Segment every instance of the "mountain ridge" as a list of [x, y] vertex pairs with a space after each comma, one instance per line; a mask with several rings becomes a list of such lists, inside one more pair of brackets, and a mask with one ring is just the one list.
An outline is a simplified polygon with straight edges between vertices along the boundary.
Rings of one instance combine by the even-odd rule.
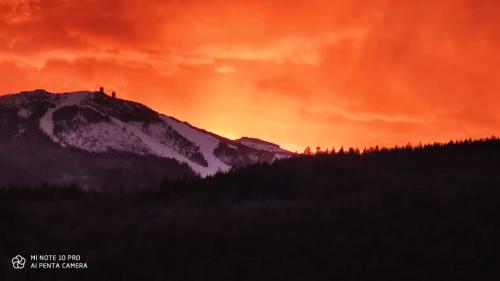
[[289, 157], [291, 153], [274, 145], [274, 151], [237, 140], [231, 140], [172, 117], [155, 111], [143, 104], [109, 96], [103, 92], [82, 91], [56, 94], [41, 89], [0, 96], [0, 134], [0, 141], [24, 139], [27, 131], [39, 131], [48, 137], [50, 141], [63, 148], [71, 148], [95, 154], [104, 153], [128, 153], [140, 156], [150, 156], [167, 159], [172, 159], [188, 165], [195, 173], [203, 177], [227, 171], [233, 168], [261, 162], [271, 162], [277, 159]]

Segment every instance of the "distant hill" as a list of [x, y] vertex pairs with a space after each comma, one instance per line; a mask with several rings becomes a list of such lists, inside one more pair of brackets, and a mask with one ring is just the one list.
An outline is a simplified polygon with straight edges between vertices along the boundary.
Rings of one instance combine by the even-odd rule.
[[55, 94], [42, 90], [36, 90], [0, 97], [0, 155], [4, 156], [0, 163], [0, 170], [9, 172], [0, 174], [0, 185], [11, 184], [64, 183], [74, 182], [86, 187], [92, 188], [107, 184], [143, 185], [163, 177], [177, 177], [197, 174], [203, 177], [217, 172], [261, 162], [269, 162], [292, 155], [288, 151], [281, 149], [273, 150], [265, 149], [228, 139], [195, 127], [171, 117], [156, 112], [142, 104], [109, 96], [102, 92], [90, 92], [84, 91], [71, 93]]

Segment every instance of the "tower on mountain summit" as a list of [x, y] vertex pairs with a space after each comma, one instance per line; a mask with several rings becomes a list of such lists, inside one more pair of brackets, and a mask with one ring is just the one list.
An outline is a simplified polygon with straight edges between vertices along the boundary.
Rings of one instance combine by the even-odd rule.
[[116, 98], [116, 93], [114, 90], [112, 93], [112, 98]]
[[100, 93], [103, 94], [104, 94], [104, 88], [101, 86], [99, 90]]

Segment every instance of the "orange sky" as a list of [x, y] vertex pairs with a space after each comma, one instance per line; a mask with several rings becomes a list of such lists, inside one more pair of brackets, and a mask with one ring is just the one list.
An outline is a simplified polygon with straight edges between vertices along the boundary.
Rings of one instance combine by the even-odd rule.
[[83, 89], [96, 89], [101, 85], [117, 91], [120, 97], [139, 101], [159, 111], [228, 137], [253, 136], [276, 142], [292, 150], [302, 150], [306, 145], [323, 147], [389, 145], [500, 135], [500, 2], [496, 0], [450, 0], [424, 1], [402, 0], [310, 0], [306, 1], [286, 0], [163, 0], [0, 0], [0, 92], [6, 93], [38, 88], [59, 92]]

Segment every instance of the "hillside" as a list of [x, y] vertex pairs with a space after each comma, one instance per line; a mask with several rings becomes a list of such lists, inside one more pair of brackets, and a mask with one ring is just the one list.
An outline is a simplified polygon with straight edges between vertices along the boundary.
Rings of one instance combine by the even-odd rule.
[[[198, 128], [172, 117], [156, 112], [144, 105], [131, 101], [119, 99], [102, 92], [93, 92], [83, 91], [71, 93], [54, 94], [43, 90], [36, 90], [0, 97], [0, 155], [4, 156], [0, 164], [0, 170], [9, 169], [9, 174], [0, 175], [0, 185], [13, 184], [38, 184], [42, 182], [61, 184], [74, 182], [89, 188], [98, 188], [108, 182], [109, 175], [116, 173], [112, 184], [119, 185], [144, 184], [140, 173], [149, 174], [156, 181], [162, 177], [176, 178], [195, 174], [203, 177], [224, 171], [260, 162], [271, 162], [277, 159], [289, 157], [291, 153], [274, 144], [275, 150], [263, 149], [228, 139]], [[135, 171], [139, 174], [138, 180], [126, 175]], [[101, 165], [102, 159], [110, 163]]]

